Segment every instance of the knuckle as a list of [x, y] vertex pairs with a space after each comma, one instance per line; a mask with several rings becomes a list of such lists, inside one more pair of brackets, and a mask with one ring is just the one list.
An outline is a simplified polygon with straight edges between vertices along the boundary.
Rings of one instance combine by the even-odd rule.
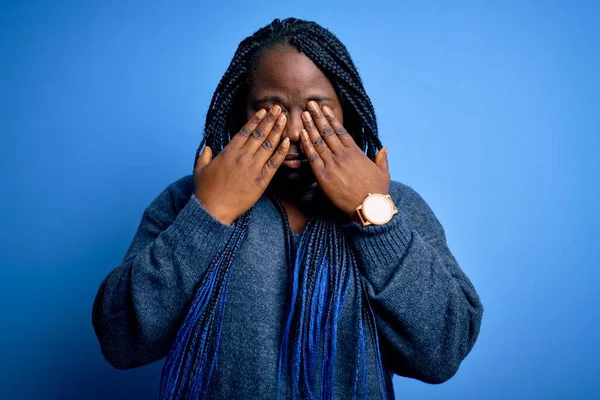
[[264, 182], [265, 180], [261, 172], [254, 180], [254, 185], [262, 189], [264, 186]]
[[334, 133], [333, 129], [329, 127], [325, 127], [322, 132], [322, 136], [326, 137], [329, 136], [333, 135]]
[[234, 161], [234, 165], [235, 164], [238, 166], [243, 166], [245, 163], [246, 165], [247, 157], [244, 153], [240, 153], [242, 154], [238, 154]]
[[253, 124], [258, 125], [261, 121], [262, 120], [259, 116], [255, 115], [251, 118], [251, 124]]
[[267, 138], [262, 144], [261, 146], [266, 150], [272, 150], [273, 148], [273, 143], [271, 139], [269, 138]]
[[251, 132], [248, 128], [244, 127], [239, 131], [241, 132], [239, 132], [242, 136], [247, 137], [251, 134]]
[[277, 162], [272, 159], [269, 159], [267, 163], [268, 167], [273, 170], [276, 170], [277, 168]]
[[258, 128], [252, 132], [252, 136], [258, 139], [262, 139], [264, 136], [265, 135], [263, 130]]
[[319, 158], [318, 152], [317, 154], [316, 152], [312, 154], [308, 157], [309, 162], [312, 163], [316, 162]]
[[314, 147], [318, 147], [323, 145], [324, 144], [324, 140], [320, 137], [313, 142]]
[[335, 129], [335, 133], [340, 136], [343, 135], [347, 134], [347, 133], [346, 129], [342, 127], [339, 127]]
[[283, 126], [280, 124], [276, 124], [271, 131], [271, 134], [278, 135], [279, 135], [282, 131]]
[[347, 157], [344, 157], [343, 153], [340, 157], [332, 157], [333, 164], [338, 167], [339, 167], [343, 170], [345, 170], [351, 168], [351, 165], [347, 165], [348, 161]]
[[275, 122], [278, 116], [277, 116], [271, 112], [269, 112], [265, 118], [265, 122], [266, 121], [270, 123], [271, 123]]

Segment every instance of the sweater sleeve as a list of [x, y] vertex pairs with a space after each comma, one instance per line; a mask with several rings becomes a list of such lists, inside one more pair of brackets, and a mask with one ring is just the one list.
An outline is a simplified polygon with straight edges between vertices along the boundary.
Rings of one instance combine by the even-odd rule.
[[235, 223], [231, 226], [223, 224], [210, 215], [193, 194], [193, 183], [189, 176], [173, 183], [160, 193], [144, 211], [137, 231], [121, 263], [108, 274], [101, 284], [94, 301], [92, 311], [92, 323], [104, 356], [111, 365], [119, 369], [129, 369], [153, 362], [166, 356], [189, 307], [205, 270], [214, 256], [223, 248], [234, 229]]
[[454, 376], [463, 360], [473, 347], [479, 333], [483, 311], [483, 307], [475, 288], [460, 267], [447, 246], [444, 230], [434, 213], [418, 193], [408, 186], [392, 181], [390, 193], [399, 211], [386, 225], [364, 227], [355, 221], [342, 226], [356, 252], [359, 270], [377, 322], [384, 365], [396, 374], [417, 379], [429, 383], [442, 383]]

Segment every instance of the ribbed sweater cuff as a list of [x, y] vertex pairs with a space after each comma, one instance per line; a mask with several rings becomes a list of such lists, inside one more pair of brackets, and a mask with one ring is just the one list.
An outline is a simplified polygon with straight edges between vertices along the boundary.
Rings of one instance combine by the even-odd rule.
[[400, 213], [394, 215], [391, 221], [383, 225], [371, 225], [364, 227], [359, 222], [351, 222], [341, 226], [346, 234], [357, 255], [361, 271], [377, 292], [381, 291], [399, 268], [412, 239], [412, 233]]
[[231, 225], [227, 225], [220, 222], [209, 213], [193, 194], [189, 199], [186, 205], [182, 208], [177, 217], [177, 222], [180, 228], [177, 231], [175, 239], [187, 241], [191, 238], [193, 242], [199, 244], [204, 248], [210, 249], [215, 248], [220, 248], [228, 239], [235, 230], [235, 222]]

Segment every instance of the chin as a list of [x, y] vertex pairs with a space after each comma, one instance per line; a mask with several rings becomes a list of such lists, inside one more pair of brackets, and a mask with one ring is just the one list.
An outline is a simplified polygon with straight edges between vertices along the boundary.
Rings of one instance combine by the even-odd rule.
[[283, 165], [277, 171], [270, 185], [275, 191], [289, 199], [306, 200], [312, 199], [319, 189], [316, 179], [310, 167], [306, 168], [289, 168]]
[[323, 192], [317, 182], [311, 168], [304, 172], [300, 169], [293, 169], [282, 166], [277, 172], [268, 188], [280, 197], [297, 205], [304, 212], [308, 215], [322, 215], [331, 218], [339, 218], [343, 217], [337, 209], [329, 200]]

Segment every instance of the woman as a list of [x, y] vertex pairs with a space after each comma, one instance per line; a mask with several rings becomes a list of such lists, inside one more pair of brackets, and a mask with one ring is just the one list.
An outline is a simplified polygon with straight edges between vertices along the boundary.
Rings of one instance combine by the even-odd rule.
[[210, 103], [203, 139], [196, 154], [193, 173], [172, 183], [149, 205], [123, 261], [102, 282], [93, 307], [93, 322], [104, 356], [115, 368], [130, 369], [167, 357], [162, 371], [161, 398], [339, 398], [393, 398], [392, 373], [431, 383], [441, 383], [452, 377], [477, 340], [483, 311], [479, 296], [447, 247], [444, 230], [428, 205], [412, 188], [390, 179], [386, 150], [380, 147], [374, 110], [345, 46], [329, 31], [315, 23], [291, 18], [275, 21], [241, 42]]

